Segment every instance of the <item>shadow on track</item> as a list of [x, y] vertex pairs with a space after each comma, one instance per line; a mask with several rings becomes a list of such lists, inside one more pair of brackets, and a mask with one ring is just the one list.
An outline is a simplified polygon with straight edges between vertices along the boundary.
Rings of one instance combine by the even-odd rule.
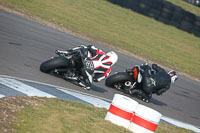
[[150, 103], [160, 106], [168, 106], [168, 105], [162, 102], [157, 100], [157, 99], [152, 98], [150, 101]]
[[97, 86], [93, 84], [92, 83], [91, 90], [102, 93], [109, 92], [107, 90], [101, 87]]

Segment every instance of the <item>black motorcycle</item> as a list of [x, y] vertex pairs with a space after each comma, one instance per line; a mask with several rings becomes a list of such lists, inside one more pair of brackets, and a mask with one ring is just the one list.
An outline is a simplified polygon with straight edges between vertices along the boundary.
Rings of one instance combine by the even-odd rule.
[[84, 80], [84, 76], [83, 76], [81, 71], [85, 71], [91, 83], [92, 83], [92, 77], [94, 70], [94, 65], [91, 59], [87, 57], [88, 51], [87, 49], [81, 48], [83, 49], [73, 50], [64, 51], [56, 50], [56, 52], [55, 52], [58, 56], [52, 58], [44, 62], [40, 65], [40, 71], [54, 75], [67, 80], [77, 85], [79, 85], [80, 81], [83, 80]]
[[130, 90], [137, 88], [136, 87], [137, 82], [136, 81], [133, 76], [134, 74], [131, 70], [127, 70], [124, 72], [118, 72], [112, 75], [108, 76], [106, 80], [105, 81], [105, 85], [109, 87], [114, 88], [118, 90], [122, 91], [126, 93], [130, 93]]
[[[142, 87], [142, 82], [140, 81], [141, 82], [137, 82], [142, 79], [142, 74], [140, 73], [143, 73], [142, 70], [134, 69], [126, 69], [126, 71], [124, 72], [118, 72], [114, 74], [109, 76], [105, 81], [105, 85], [109, 87], [114, 88], [125, 93], [140, 99], [144, 99], [143, 98], [140, 94], [139, 96], [138, 93], [133, 93], [135, 92], [139, 92], [138, 89], [139, 91]], [[150, 73], [155, 74], [153, 71]], [[155, 93], [155, 91], [152, 92]]]

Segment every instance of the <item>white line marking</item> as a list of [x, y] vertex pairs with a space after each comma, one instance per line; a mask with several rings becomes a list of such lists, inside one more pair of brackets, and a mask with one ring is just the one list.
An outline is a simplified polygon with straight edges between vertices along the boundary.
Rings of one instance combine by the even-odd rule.
[[179, 121], [165, 116], [161, 116], [163, 117], [160, 119], [162, 119], [172, 124], [172, 125], [176, 125], [176, 126], [191, 130], [195, 132], [200, 133], [200, 129], [197, 127], [193, 125]]
[[71, 95], [78, 98], [91, 104], [95, 106], [95, 107], [99, 107], [109, 109], [110, 105], [111, 104], [107, 102], [98, 98], [93, 97], [84, 95], [79, 93], [73, 92], [70, 91], [57, 88], [55, 88], [63, 92]]
[[0, 94], [0, 98], [6, 97], [4, 95]]
[[27, 85], [21, 82], [14, 79], [5, 78], [1, 78], [0, 76], [0, 83], [8, 87], [23, 93], [27, 95], [28, 96], [36, 96], [47, 97], [54, 98], [56, 97], [52, 95], [45, 92], [41, 91], [37, 89]]
[[48, 86], [61, 89], [67, 90], [73, 92], [74, 92], [88, 96], [92, 96], [92, 97], [101, 99], [107, 101], [109, 101], [111, 104], [112, 100], [110, 99], [108, 99], [101, 97], [86, 93], [82, 92], [67, 88], [59, 86], [53, 85], [50, 84], [37, 81], [30, 80], [21, 78], [15, 77], [4, 75], [0, 75], [0, 77], [14, 79], [24, 81], [35, 83]]

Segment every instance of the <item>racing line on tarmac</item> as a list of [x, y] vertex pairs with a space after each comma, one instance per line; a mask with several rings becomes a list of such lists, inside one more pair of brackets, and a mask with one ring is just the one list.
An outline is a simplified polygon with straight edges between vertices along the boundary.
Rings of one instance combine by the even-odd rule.
[[[85, 104], [91, 104], [95, 106], [96, 107], [100, 107], [104, 108], [109, 109], [111, 101], [111, 100], [100, 97], [95, 96], [93, 95], [80, 92], [66, 88], [61, 87], [42, 83], [29, 80], [21, 79], [19, 78], [2, 75], [0, 75], [0, 98], [12, 96], [35, 96], [53, 98], [57, 98], [67, 100], [76, 101], [81, 102]], [[161, 121], [162, 121], [169, 124], [184, 128], [189, 129], [195, 132], [200, 132], [200, 128], [174, 119], [165, 116], [161, 116]]]

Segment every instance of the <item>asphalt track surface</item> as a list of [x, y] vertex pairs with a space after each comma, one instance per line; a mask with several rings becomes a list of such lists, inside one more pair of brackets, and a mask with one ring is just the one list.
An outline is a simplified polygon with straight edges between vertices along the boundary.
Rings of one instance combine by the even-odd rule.
[[[55, 55], [54, 53], [56, 49], [63, 50], [81, 45], [87, 45], [91, 44], [96, 46], [100, 48], [106, 52], [110, 51], [111, 49], [92, 42], [87, 41], [69, 34], [55, 29], [23, 17], [0, 9], [0, 75], [5, 75], [12, 76], [45, 83], [72, 89], [78, 91], [87, 93], [108, 99], [112, 99], [115, 93], [124, 94], [116, 90], [109, 88], [104, 85], [104, 80], [98, 83], [94, 83], [91, 90], [87, 91], [64, 80], [41, 72], [39, 71], [39, 67], [42, 62], [46, 60]], [[178, 81], [174, 84], [171, 87], [164, 95], [160, 96], [153, 95], [153, 98], [151, 99], [151, 103], [145, 103], [141, 101], [134, 98], [133, 99], [160, 112], [164, 115], [199, 127], [200, 125], [200, 83], [186, 77], [180, 76]], [[111, 74], [118, 71], [123, 71], [127, 68], [131, 68], [133, 65], [140, 64], [145, 62], [118, 52], [117, 51], [119, 58], [118, 63], [113, 66]]]

